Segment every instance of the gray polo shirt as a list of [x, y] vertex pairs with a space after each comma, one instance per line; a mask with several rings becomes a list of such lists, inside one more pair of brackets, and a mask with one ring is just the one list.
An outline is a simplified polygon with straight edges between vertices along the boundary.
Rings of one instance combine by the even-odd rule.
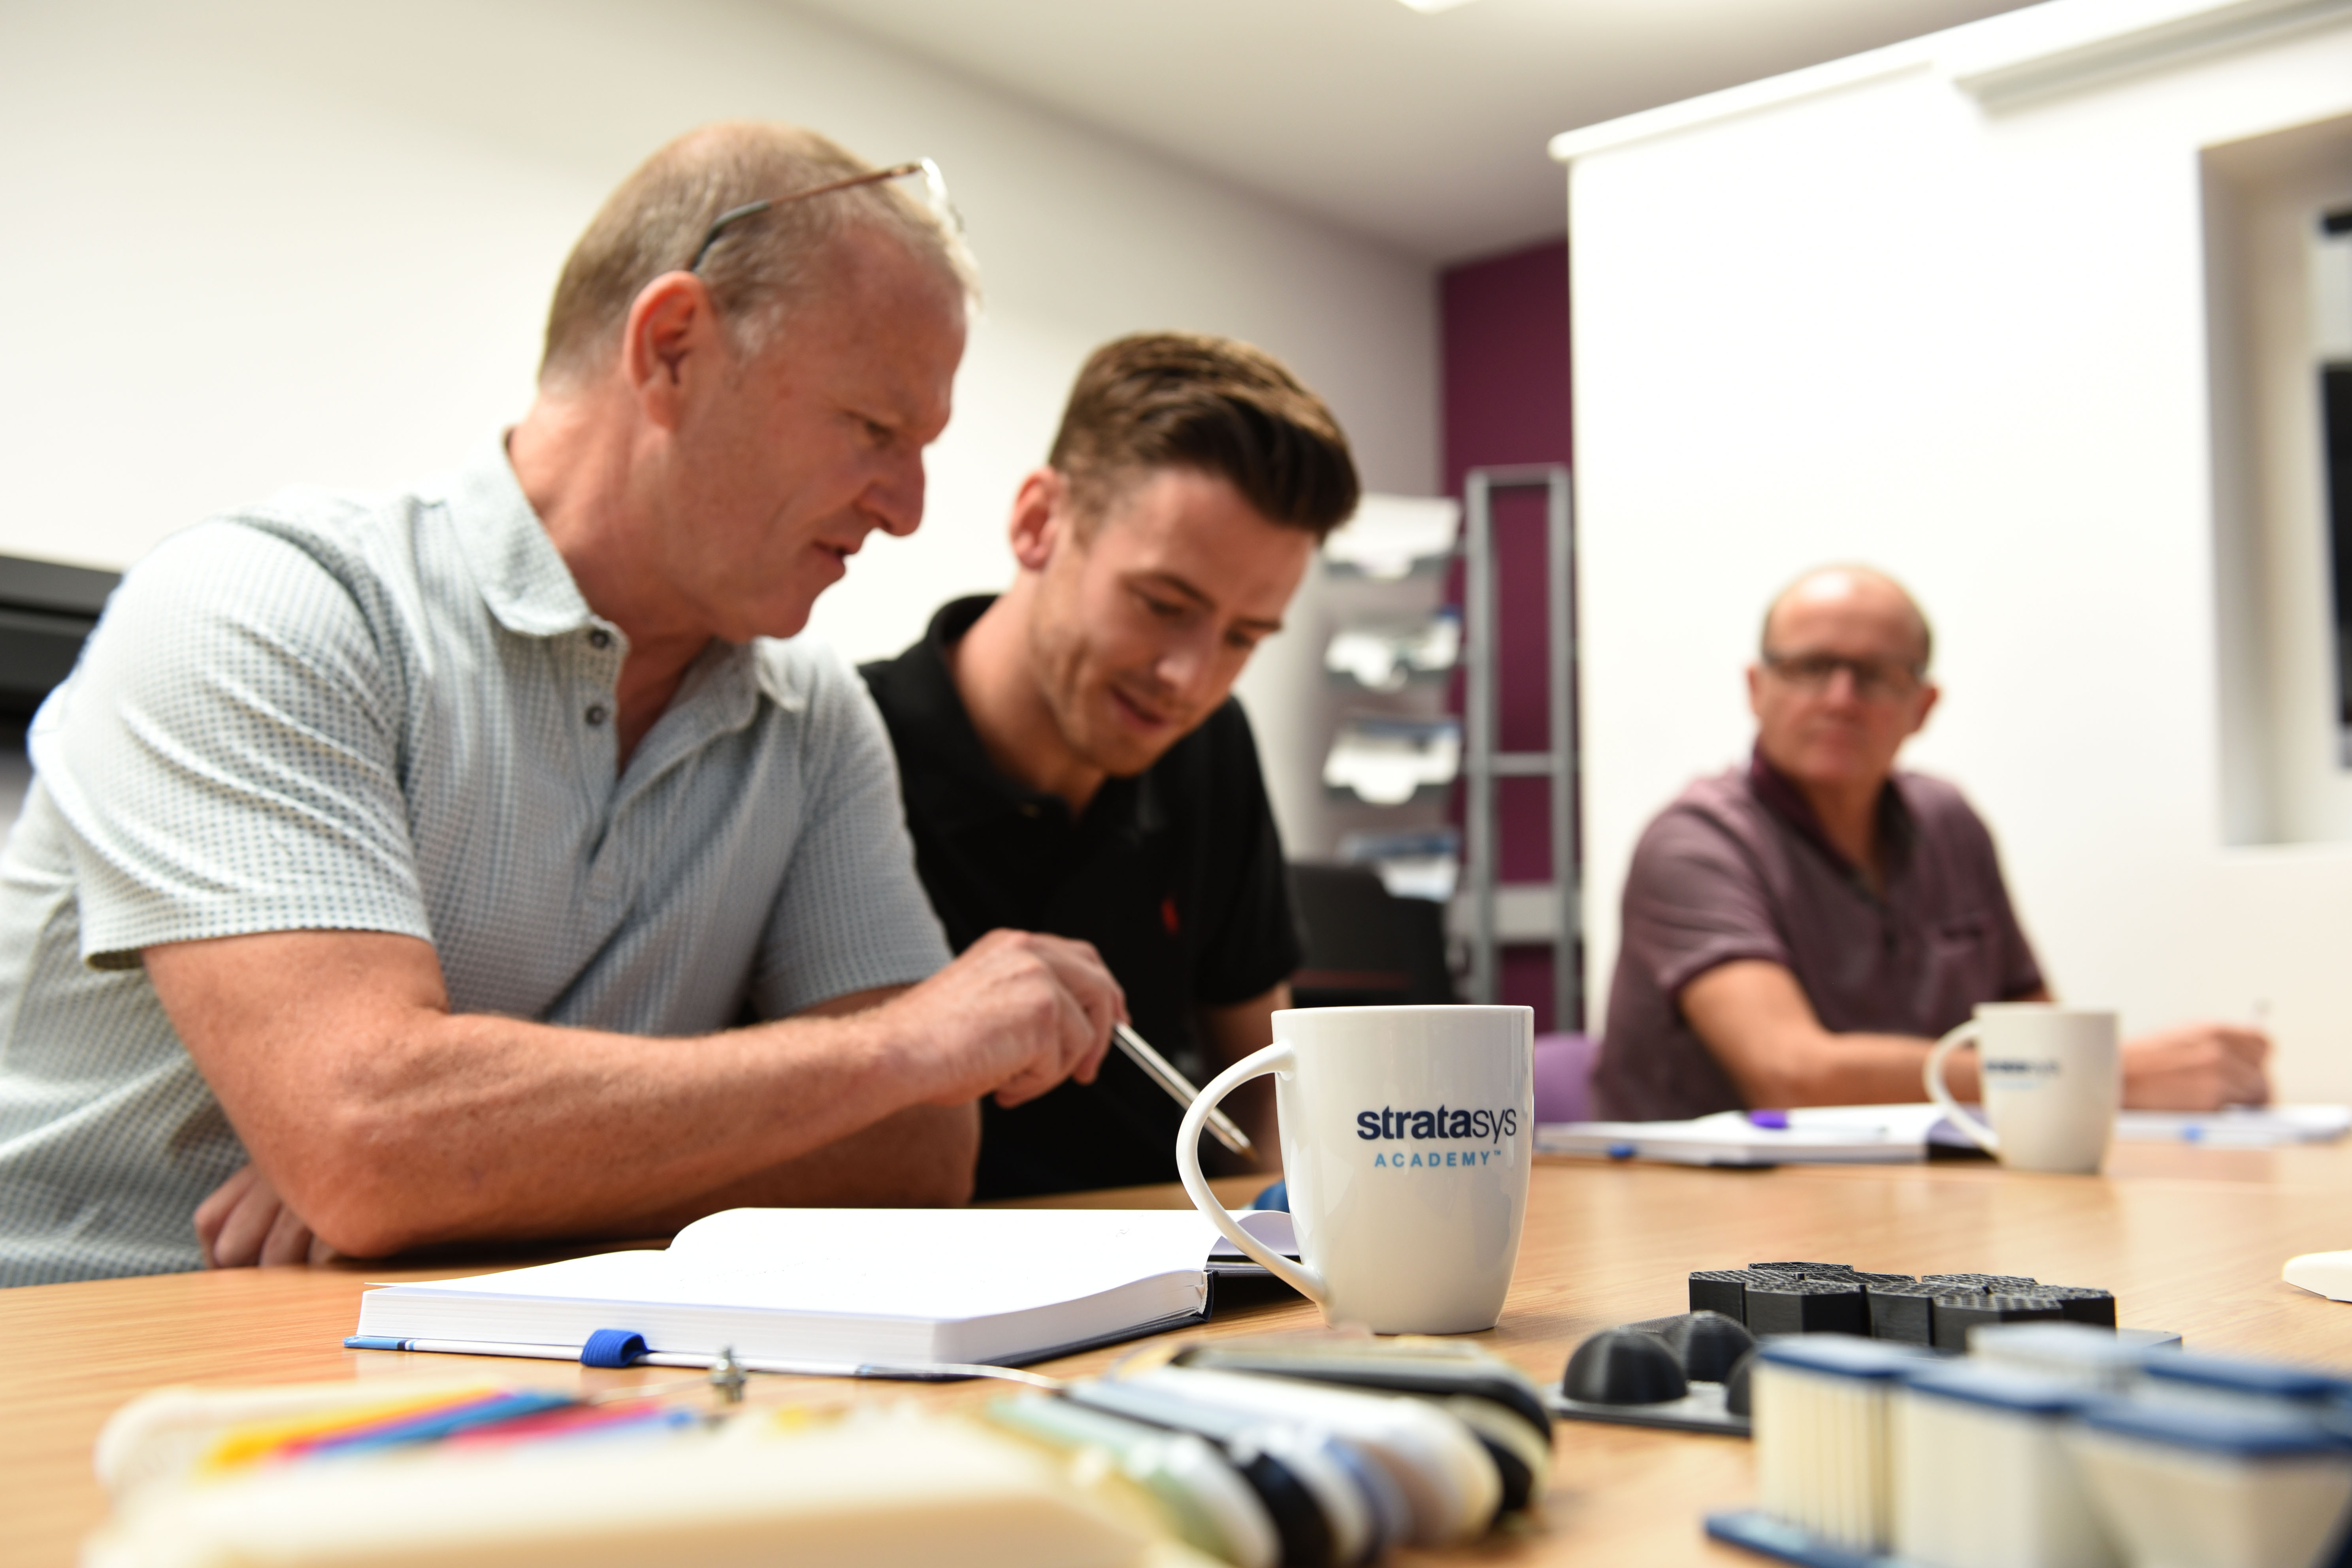
[[435, 944], [455, 1008], [644, 1035], [708, 1034], [751, 1011], [776, 1018], [848, 992], [920, 980], [947, 961], [944, 939], [914, 874], [891, 749], [861, 681], [822, 647], [788, 641], [709, 647], [618, 776], [613, 709], [625, 637], [590, 611], [496, 446], [461, 471], [389, 498], [300, 491], [173, 536], [125, 576], [72, 677], [45, 703], [29, 737], [36, 781], [0, 862], [0, 1285], [193, 1268], [194, 1205], [247, 1159], [236, 1131], [178, 1040], [140, 964], [149, 945], [270, 931], [334, 929], [408, 933]]
[[1741, 1107], [1736, 1086], [1680, 1012], [1682, 990], [1712, 968], [1744, 958], [1789, 968], [1827, 1030], [1936, 1037], [1967, 1020], [1976, 1003], [2013, 999], [2040, 988], [2043, 979], [2010, 901], [1990, 834], [1954, 785], [1921, 774], [1895, 773], [1880, 797], [1883, 892], [1832, 845], [1802, 795], [1758, 755], [1748, 766], [1695, 783], [1649, 826], [1636, 847], [1623, 893], [1621, 944], [1593, 1088], [1599, 1114], [1616, 1120], [1682, 1119]]

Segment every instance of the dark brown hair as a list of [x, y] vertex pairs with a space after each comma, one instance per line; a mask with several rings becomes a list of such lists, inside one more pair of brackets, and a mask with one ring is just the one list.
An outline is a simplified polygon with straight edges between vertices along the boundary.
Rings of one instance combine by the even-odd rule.
[[1271, 355], [1247, 343], [1203, 334], [1161, 332], [1124, 337], [1095, 351], [1078, 374], [1048, 460], [1068, 484], [1082, 526], [1098, 522], [1127, 484], [1152, 469], [1188, 468], [1226, 479], [1267, 521], [1324, 536], [1349, 518], [1357, 506], [1361, 488], [1345, 435], [1327, 405]]
[[[869, 172], [871, 166], [819, 133], [779, 121], [719, 121], [686, 133], [656, 151], [612, 193], [568, 256], [551, 304], [541, 374], [542, 384], [577, 377], [607, 363], [635, 297], [656, 277], [688, 268], [719, 215], [750, 203], [770, 200]], [[971, 290], [975, 278], [961, 242], [894, 181], [866, 184], [803, 201], [785, 202], [730, 225], [698, 268], [739, 351], [755, 354], [793, 306], [805, 300], [824, 280], [817, 264], [835, 237], [859, 225], [880, 228]]]

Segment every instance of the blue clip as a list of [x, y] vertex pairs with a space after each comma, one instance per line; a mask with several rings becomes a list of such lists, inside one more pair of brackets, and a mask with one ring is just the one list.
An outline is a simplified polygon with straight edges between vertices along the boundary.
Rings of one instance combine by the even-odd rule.
[[642, 1334], [625, 1330], [604, 1329], [593, 1332], [583, 1347], [579, 1358], [582, 1365], [597, 1368], [614, 1369], [625, 1368], [647, 1353], [647, 1346]]
[[1606, 1151], [1607, 1157], [1615, 1161], [1630, 1160], [1638, 1154], [1638, 1145], [1630, 1142], [1618, 1142], [1611, 1144]]

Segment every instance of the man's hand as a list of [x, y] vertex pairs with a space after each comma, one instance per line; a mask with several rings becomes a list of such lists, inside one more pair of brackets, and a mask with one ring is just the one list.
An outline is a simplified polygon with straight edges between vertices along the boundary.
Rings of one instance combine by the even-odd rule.
[[315, 1236], [256, 1165], [247, 1164], [230, 1176], [200, 1205], [193, 1217], [205, 1268], [220, 1268], [324, 1262], [337, 1254]]
[[2266, 1104], [2272, 1096], [2265, 1066], [2272, 1044], [2260, 1029], [2231, 1024], [2199, 1023], [2162, 1030], [2125, 1042], [2121, 1048], [2124, 1106], [2133, 1109], [2192, 1111], [2212, 1111], [2228, 1104]]
[[1008, 1109], [1045, 1093], [1068, 1078], [1091, 1083], [1108, 1046], [1112, 1024], [1126, 1017], [1123, 992], [1090, 943], [1045, 934], [1000, 930], [989, 932], [944, 969], [879, 1010], [877, 1018], [922, 1042], [937, 1083], [924, 1098], [932, 1104], [961, 1104], [991, 1093]]

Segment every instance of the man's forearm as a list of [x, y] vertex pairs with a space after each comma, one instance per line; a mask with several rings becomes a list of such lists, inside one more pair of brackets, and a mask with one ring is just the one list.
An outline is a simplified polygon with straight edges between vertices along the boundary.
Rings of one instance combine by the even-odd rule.
[[[897, 1052], [869, 1020], [794, 1020], [695, 1039], [646, 1039], [477, 1016], [445, 1017], [341, 1064], [306, 1115], [284, 1114], [277, 1126], [240, 1131], [289, 1200], [337, 1250], [369, 1257], [443, 1239], [645, 1233], [656, 1217], [730, 1188], [789, 1189], [794, 1164], [905, 1110], [911, 1094]], [[866, 1170], [901, 1186], [898, 1174], [875, 1171], [892, 1151], [867, 1150]]]
[[[1769, 1071], [1752, 1075], [1758, 1078], [1750, 1105], [1780, 1109], [1804, 1106], [1908, 1103], [1927, 1099], [1922, 1069], [1933, 1042], [1911, 1036], [1857, 1034], [1823, 1035], [1790, 1052]], [[1956, 1099], [1972, 1102], [1979, 1098], [1976, 1057], [1972, 1049], [1955, 1052], [1945, 1063], [1945, 1081]]]
[[367, 933], [294, 932], [160, 947], [145, 954], [150, 975], [195, 1061], [276, 1190], [338, 1251], [370, 1257], [437, 1240], [593, 1234], [641, 1228], [643, 1218], [779, 1167], [928, 1098], [923, 1058], [877, 1013], [791, 1020], [694, 1039], [656, 1039], [450, 1012], [431, 947], [409, 938]]
[[916, 1106], [898, 1112], [814, 1152], [698, 1196], [687, 1203], [644, 1215], [635, 1234], [666, 1235], [708, 1214], [740, 1206], [866, 1207], [870, 1206], [955, 1206], [970, 1201], [975, 1175], [981, 1121], [976, 1101], [950, 1107]]
[[[1682, 1012], [1750, 1107], [1780, 1109], [1813, 1105], [1914, 1102], [1926, 1097], [1922, 1069], [1932, 1041], [1908, 1036], [1831, 1032], [1823, 1028], [1793, 975], [1781, 964], [1742, 959], [1721, 965], [1687, 984], [1679, 1001]], [[1946, 1080], [1956, 1099], [1978, 1099], [1978, 1077], [1974, 1052], [1959, 1052], [1946, 1062]]]
[[958, 1109], [893, 1143], [878, 1141], [868, 1163], [824, 1173], [825, 1190], [840, 1193], [844, 1171], [864, 1170], [884, 1178], [877, 1194], [950, 1199], [963, 1191], [953, 1163], [972, 1157], [970, 1104], [986, 1092], [1014, 1105], [1071, 1077], [1092, 1079], [1120, 997], [1092, 948], [1038, 933], [993, 932], [929, 979], [881, 1005], [841, 1017], [806, 1016], [694, 1038], [658, 1039], [451, 1012], [435, 950], [416, 938], [373, 932], [291, 931], [168, 944], [145, 951], [148, 975], [182, 1040], [272, 1188], [335, 1250], [368, 1257], [443, 1239], [641, 1233], [650, 1221], [724, 1192], [813, 1190], [819, 1173], [779, 1174], [794, 1163], [918, 1106]]

